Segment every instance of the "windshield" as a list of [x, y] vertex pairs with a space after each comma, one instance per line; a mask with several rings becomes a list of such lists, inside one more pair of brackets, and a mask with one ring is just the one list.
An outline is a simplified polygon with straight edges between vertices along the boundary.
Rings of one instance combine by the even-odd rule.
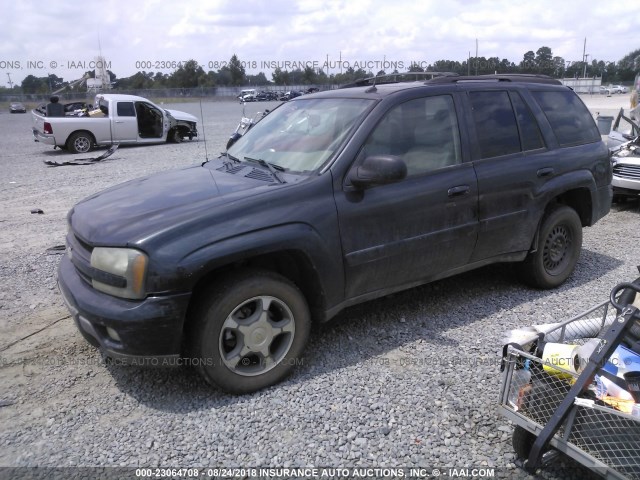
[[330, 160], [352, 130], [359, 122], [357, 121], [372, 104], [372, 99], [346, 99], [305, 99], [284, 104], [269, 114], [259, 122], [234, 144], [228, 151], [230, 155], [241, 160], [248, 158], [264, 160], [274, 165], [293, 172], [315, 171]]

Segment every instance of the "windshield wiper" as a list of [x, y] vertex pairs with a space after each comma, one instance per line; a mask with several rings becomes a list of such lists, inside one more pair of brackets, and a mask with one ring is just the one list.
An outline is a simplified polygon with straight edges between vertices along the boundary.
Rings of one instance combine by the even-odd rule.
[[231, 167], [231, 161], [236, 163], [240, 163], [239, 159], [231, 155], [226, 152], [221, 152], [220, 154], [221, 156], [225, 156], [230, 160], [223, 160], [223, 164], [227, 169], [228, 171]]
[[225, 156], [231, 160], [237, 163], [240, 163], [240, 160], [236, 157], [232, 155], [227, 152], [221, 152], [221, 156]]
[[284, 179], [280, 177], [279, 171], [284, 171], [285, 169], [279, 165], [273, 164], [268, 162], [263, 159], [256, 159], [245, 156], [243, 160], [257, 163], [263, 166], [269, 170], [272, 174], [275, 179], [280, 183], [287, 183]]

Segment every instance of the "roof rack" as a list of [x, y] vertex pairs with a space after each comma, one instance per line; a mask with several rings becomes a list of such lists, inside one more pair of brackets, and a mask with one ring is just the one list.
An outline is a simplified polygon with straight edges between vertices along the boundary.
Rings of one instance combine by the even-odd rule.
[[421, 80], [430, 81], [436, 78], [453, 76], [457, 78], [458, 74], [451, 72], [436, 72], [429, 71], [425, 72], [413, 72], [395, 73], [380, 75], [359, 79], [351, 83], [343, 85], [339, 88], [347, 88], [367, 86], [371, 86], [375, 87], [376, 85], [398, 83], [412, 81], [417, 81]]
[[443, 76], [434, 78], [428, 81], [429, 84], [474, 82], [485, 82], [489, 81], [500, 82], [511, 82], [534, 83], [559, 85], [563, 84], [558, 80], [545, 75], [537, 74], [493, 74], [491, 75], [465, 76], [458, 76], [454, 77], [450, 76]]

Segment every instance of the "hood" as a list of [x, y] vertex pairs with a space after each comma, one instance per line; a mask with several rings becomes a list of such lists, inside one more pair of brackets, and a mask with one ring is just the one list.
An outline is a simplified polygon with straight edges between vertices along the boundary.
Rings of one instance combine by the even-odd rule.
[[195, 117], [195, 116], [182, 111], [166, 109], [167, 112], [177, 120], [179, 120], [197, 123], [197, 117]]
[[79, 202], [69, 213], [69, 221], [75, 233], [90, 244], [107, 246], [132, 245], [197, 218], [204, 211], [209, 212], [239, 197], [247, 198], [247, 190], [259, 191], [268, 189], [272, 182], [214, 170], [216, 165], [205, 164], [161, 173], [127, 182], [95, 194]]

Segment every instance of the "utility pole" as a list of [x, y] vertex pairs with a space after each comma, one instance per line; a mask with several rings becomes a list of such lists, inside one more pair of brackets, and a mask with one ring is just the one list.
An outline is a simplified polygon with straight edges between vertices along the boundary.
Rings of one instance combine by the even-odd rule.
[[586, 70], [587, 66], [588, 56], [590, 56], [590, 54], [585, 54], [584, 61], [584, 67], [583, 78], [586, 78]]
[[476, 77], [478, 74], [478, 40], [476, 37], [476, 47], [475, 62], [476, 64], [475, 69], [475, 73]]
[[8, 80], [8, 82], [11, 90], [13, 87], [13, 83], [11, 79], [10, 74], [11, 73], [7, 72]]
[[583, 78], [586, 77], [586, 62], [585, 58], [586, 54], [586, 36], [584, 40], [583, 53], [584, 71]]

